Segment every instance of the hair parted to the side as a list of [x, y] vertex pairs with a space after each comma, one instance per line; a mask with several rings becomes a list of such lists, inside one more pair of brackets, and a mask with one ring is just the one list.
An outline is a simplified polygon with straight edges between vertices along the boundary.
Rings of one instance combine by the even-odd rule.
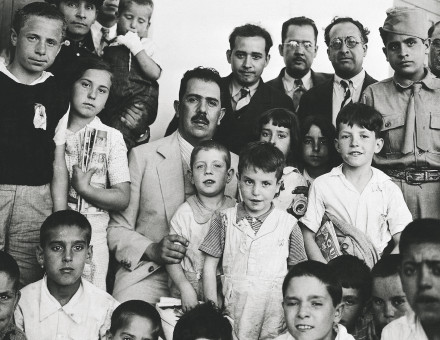
[[[97, 11], [102, 7], [104, 0], [70, 0], [68, 1], [79, 3], [80, 1], [84, 1], [88, 4], [94, 5]], [[69, 0], [44, 0], [48, 3], [54, 5], [58, 7], [61, 2], [66, 2]]]
[[265, 41], [265, 46], [266, 58], [269, 53], [270, 49], [273, 45], [273, 42], [270, 33], [265, 29], [260, 26], [252, 24], [246, 24], [241, 26], [235, 27], [229, 37], [229, 43], [231, 52], [235, 46], [235, 42], [237, 37], [262, 37]]
[[300, 142], [300, 132], [299, 121], [296, 115], [291, 111], [287, 109], [283, 108], [274, 108], [266, 111], [261, 115], [258, 121], [256, 131], [256, 139], [258, 139], [261, 132], [263, 126], [271, 122], [274, 126], [283, 127], [290, 130], [290, 151], [286, 157], [285, 161], [287, 166], [294, 166], [300, 168], [301, 163]]
[[173, 340], [195, 340], [199, 339], [222, 340], [233, 340], [232, 331], [232, 327], [229, 321], [215, 305], [212, 301], [206, 303], [197, 305], [197, 306], [182, 316], [177, 323], [174, 329]]
[[281, 179], [285, 165], [284, 155], [279, 149], [272, 144], [267, 142], [251, 142], [246, 145], [240, 153], [238, 167], [238, 174], [240, 177], [245, 169], [253, 168], [261, 170], [266, 173], [271, 173], [275, 172], [276, 177], [278, 182]]
[[85, 216], [78, 212], [73, 210], [62, 210], [53, 213], [44, 221], [40, 229], [40, 246], [44, 248], [48, 239], [48, 236], [51, 230], [55, 229], [60, 226], [64, 226], [68, 227], [75, 226], [82, 230], [86, 232], [86, 237], [87, 245], [91, 244], [90, 243], [92, 230], [90, 223]]
[[324, 39], [327, 46], [329, 46], [330, 42], [330, 30], [336, 25], [342, 23], [351, 23], [357, 27], [359, 29], [362, 42], [364, 44], [368, 43], [368, 36], [370, 32], [368, 28], [363, 26], [363, 24], [356, 20], [350, 17], [334, 17], [329, 25], [325, 28], [324, 35]]
[[3, 272], [7, 274], [13, 282], [14, 291], [19, 289], [19, 287], [20, 273], [18, 265], [14, 258], [9, 254], [5, 252], [2, 250], [0, 250], [0, 272]]
[[62, 26], [62, 37], [64, 38], [66, 32], [67, 24], [65, 20], [64, 16], [57, 8], [53, 6], [48, 3], [42, 2], [32, 2], [21, 8], [16, 11], [11, 26], [14, 30], [17, 35], [19, 34], [22, 27], [24, 27], [28, 19], [32, 16], [36, 16], [41, 17], [46, 19], [57, 20], [61, 22]]
[[289, 26], [293, 25], [296, 26], [311, 26], [313, 29], [315, 37], [315, 42], [316, 44], [318, 34], [318, 30], [315, 23], [312, 19], [309, 18], [304, 16], [299, 16], [301, 17], [295, 17], [291, 18], [283, 23], [282, 25], [281, 38], [282, 38], [281, 42], [284, 43], [287, 33]]
[[311, 260], [307, 260], [299, 263], [293, 266], [289, 271], [284, 279], [283, 283], [282, 288], [283, 297], [285, 297], [288, 287], [291, 281], [296, 278], [301, 277], [314, 277], [323, 283], [326, 287], [328, 292], [332, 299], [333, 305], [335, 308], [342, 300], [342, 288], [331, 268], [326, 264], [316, 261]]
[[134, 3], [140, 6], [148, 6], [154, 9], [154, 4], [152, 0], [121, 0], [119, 4], [118, 11], [119, 15], [120, 15], [130, 8], [131, 3]]
[[389, 277], [394, 275], [398, 275], [399, 265], [400, 267], [401, 258], [400, 254], [390, 254], [388, 255], [384, 255], [373, 267], [371, 271], [371, 275], [373, 279], [376, 278], [382, 278]]
[[110, 332], [113, 335], [120, 329], [128, 324], [133, 316], [138, 316], [150, 320], [153, 325], [154, 331], [155, 340], [157, 340], [162, 333], [161, 320], [160, 316], [158, 312], [155, 307], [148, 303], [144, 301], [140, 300], [130, 300], [124, 302], [117, 307], [113, 312], [111, 317], [111, 321]]
[[338, 136], [340, 129], [340, 124], [346, 124], [351, 127], [357, 125], [375, 133], [376, 138], [379, 138], [381, 131], [383, 127], [383, 118], [381, 114], [376, 110], [372, 107], [365, 104], [359, 103], [350, 103], [343, 107], [337, 116], [336, 121], [336, 130]]
[[359, 290], [360, 296], [364, 304], [365, 304], [371, 295], [372, 285], [372, 281], [370, 269], [361, 259], [351, 255], [341, 255], [329, 261], [328, 265], [337, 278], [343, 288], [350, 288]]
[[417, 219], [408, 224], [406, 228], [402, 231], [401, 236], [399, 243], [399, 251], [402, 256], [407, 252], [410, 246], [420, 244], [427, 243], [440, 245], [440, 220], [431, 218], [425, 218], [421, 219]]
[[207, 140], [201, 142], [196, 146], [194, 148], [192, 152], [191, 151], [190, 164], [190, 168], [192, 171], [195, 160], [195, 159], [198, 153], [203, 150], [206, 151], [212, 150], [216, 150], [224, 154], [224, 160], [228, 169], [230, 168], [231, 164], [231, 155], [229, 151], [225, 146], [218, 142], [211, 140]]
[[[192, 79], [198, 79], [202, 80], [206, 82], [213, 82], [218, 85], [220, 89], [220, 93], [221, 94], [221, 78], [217, 70], [213, 68], [199, 66], [191, 70], [186, 71], [183, 76], [180, 83], [179, 94], [179, 101], [182, 101], [184, 94], [185, 94], [188, 82]], [[220, 95], [221, 99], [223, 97]]]

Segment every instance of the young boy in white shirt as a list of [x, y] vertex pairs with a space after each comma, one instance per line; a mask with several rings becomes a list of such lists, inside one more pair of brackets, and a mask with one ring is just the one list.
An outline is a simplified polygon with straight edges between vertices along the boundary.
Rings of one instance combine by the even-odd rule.
[[78, 212], [71, 210], [63, 210], [55, 213], [48, 217], [42, 225], [40, 232], [40, 245], [37, 249], [37, 258], [39, 263], [45, 270], [46, 274], [43, 279], [24, 287], [21, 291], [21, 299], [14, 315], [17, 326], [26, 333], [29, 340], [51, 340], [60, 339], [91, 340], [104, 338], [109, 328], [112, 312], [120, 304], [107, 293], [81, 278], [85, 264], [90, 262], [92, 257], [91, 234], [91, 226], [86, 217]]
[[378, 254], [382, 254], [389, 241], [393, 240], [394, 244], [393, 252], [398, 252], [398, 245], [401, 232], [412, 219], [411, 215], [405, 202], [401, 190], [383, 172], [371, 166], [373, 156], [380, 151], [383, 145], [383, 139], [379, 137], [383, 122], [382, 116], [376, 110], [363, 104], [356, 103], [345, 106], [339, 113], [336, 121], [337, 135], [335, 142], [336, 149], [342, 158], [343, 164], [335, 168], [331, 172], [316, 179], [310, 189], [307, 213], [300, 219], [307, 254], [309, 258], [323, 262], [327, 262], [315, 240], [315, 235], [320, 228], [324, 215], [331, 216], [338, 220], [349, 224], [362, 232], [374, 247]]

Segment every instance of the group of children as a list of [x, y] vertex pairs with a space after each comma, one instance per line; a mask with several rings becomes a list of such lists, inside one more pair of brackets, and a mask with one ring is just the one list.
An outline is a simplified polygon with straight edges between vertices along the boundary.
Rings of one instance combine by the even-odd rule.
[[[373, 159], [383, 157], [394, 152], [382, 132], [387, 127], [374, 99], [376, 87], [363, 96], [367, 104], [350, 104], [341, 109], [335, 126], [311, 115], [300, 125], [295, 114], [285, 109], [272, 109], [262, 114], [256, 128], [259, 141], [248, 144], [240, 154], [237, 175], [232, 168], [230, 151], [215, 141], [201, 142], [191, 153], [189, 177], [196, 190], [176, 212], [170, 223], [170, 232], [189, 240], [185, 257], [180, 264], [167, 265], [172, 296], [180, 298], [185, 315], [176, 327], [175, 339], [273, 339], [362, 339], [379, 339], [383, 326], [410, 310], [398, 274], [400, 258], [393, 254], [398, 253], [401, 234], [412, 218], [401, 190], [385, 173], [371, 166]], [[102, 49], [103, 55], [119, 65], [112, 65], [92, 56], [70, 59], [72, 53], [82, 53], [86, 46], [89, 18], [96, 14], [97, 1], [56, 1], [57, 8], [45, 3], [31, 3], [16, 13], [11, 36], [14, 53], [9, 65], [0, 64], [1, 99], [6, 105], [0, 119], [0, 152], [4, 155], [0, 169], [0, 193], [6, 207], [0, 209], [1, 223], [8, 231], [4, 252], [0, 252], [0, 328], [1, 339], [50, 339], [54, 338], [93, 339], [157, 338], [161, 335], [160, 318], [155, 308], [145, 302], [133, 300], [120, 304], [105, 291], [109, 257], [106, 230], [109, 218], [108, 211], [125, 209], [128, 205], [130, 182], [126, 147], [143, 141], [153, 115], [144, 99], [157, 89], [155, 82], [162, 71], [153, 59], [153, 45], [147, 36], [152, 9], [151, 0], [128, 0], [120, 5], [117, 45]], [[398, 34], [382, 33], [387, 56], [402, 84], [422, 80], [436, 90], [439, 82], [423, 73], [422, 48], [417, 36], [401, 41]], [[92, 185], [98, 168], [84, 169], [83, 149], [87, 128], [104, 133], [106, 185]], [[57, 60], [58, 65], [73, 59], [67, 98], [47, 70]], [[419, 50], [412, 62], [414, 70], [396, 61], [394, 54], [400, 43]], [[109, 98], [117, 98], [118, 112], [103, 114], [109, 122], [116, 121], [128, 128], [117, 129], [103, 124], [97, 115], [103, 111]], [[225, 196], [225, 186], [234, 176], [238, 176], [239, 198]], [[77, 213], [82, 197], [98, 214]], [[197, 324], [210, 315], [213, 327]], [[130, 122], [137, 109], [141, 111], [139, 119]], [[217, 307], [225, 309], [227, 319], [218, 313]], [[199, 306], [199, 301], [213, 301], [212, 305]], [[403, 145], [402, 153], [415, 147]], [[120, 116], [121, 112], [132, 112], [133, 116]], [[68, 40], [63, 40], [67, 23]], [[376, 86], [389, 86], [383, 81]], [[202, 328], [207, 334], [197, 333]]]

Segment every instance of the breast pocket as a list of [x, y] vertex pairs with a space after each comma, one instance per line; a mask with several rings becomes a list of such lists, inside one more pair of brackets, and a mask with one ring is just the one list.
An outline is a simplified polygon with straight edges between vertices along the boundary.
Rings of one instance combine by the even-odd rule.
[[403, 144], [404, 139], [405, 127], [404, 129], [406, 113], [397, 113], [399, 114], [387, 115], [383, 117], [384, 121], [384, 125], [381, 134], [384, 141], [384, 146], [381, 152], [389, 155], [400, 153], [400, 149]]
[[440, 112], [431, 112], [430, 115], [430, 139], [428, 142], [430, 143], [429, 150], [433, 152], [434, 153], [440, 153]]

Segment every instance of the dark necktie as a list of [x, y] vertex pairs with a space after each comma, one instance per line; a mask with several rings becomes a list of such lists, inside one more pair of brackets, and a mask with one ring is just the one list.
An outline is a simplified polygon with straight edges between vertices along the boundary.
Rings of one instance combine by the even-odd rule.
[[301, 97], [306, 90], [303, 84], [303, 83], [302, 79], [295, 79], [294, 82], [294, 89], [293, 91], [292, 98], [294, 105], [295, 112], [297, 111], [299, 106], [300, 100]]
[[341, 85], [344, 89], [344, 98], [341, 104], [340, 110], [341, 109], [347, 104], [352, 101], [351, 97], [351, 93], [349, 85], [349, 82], [351, 83], [351, 81], [347, 82], [348, 81], [342, 80], [340, 82]]
[[101, 56], [103, 55], [103, 51], [106, 46], [108, 46], [109, 42], [108, 37], [109, 39], [109, 28], [103, 27], [101, 29], [102, 35], [99, 48], [98, 51], [97, 50], [99, 56]]
[[249, 88], [245, 87], [244, 87], [240, 89], [240, 97], [237, 102], [235, 111], [237, 111], [241, 109], [243, 107], [249, 104], [250, 100], [249, 96], [250, 92]]

